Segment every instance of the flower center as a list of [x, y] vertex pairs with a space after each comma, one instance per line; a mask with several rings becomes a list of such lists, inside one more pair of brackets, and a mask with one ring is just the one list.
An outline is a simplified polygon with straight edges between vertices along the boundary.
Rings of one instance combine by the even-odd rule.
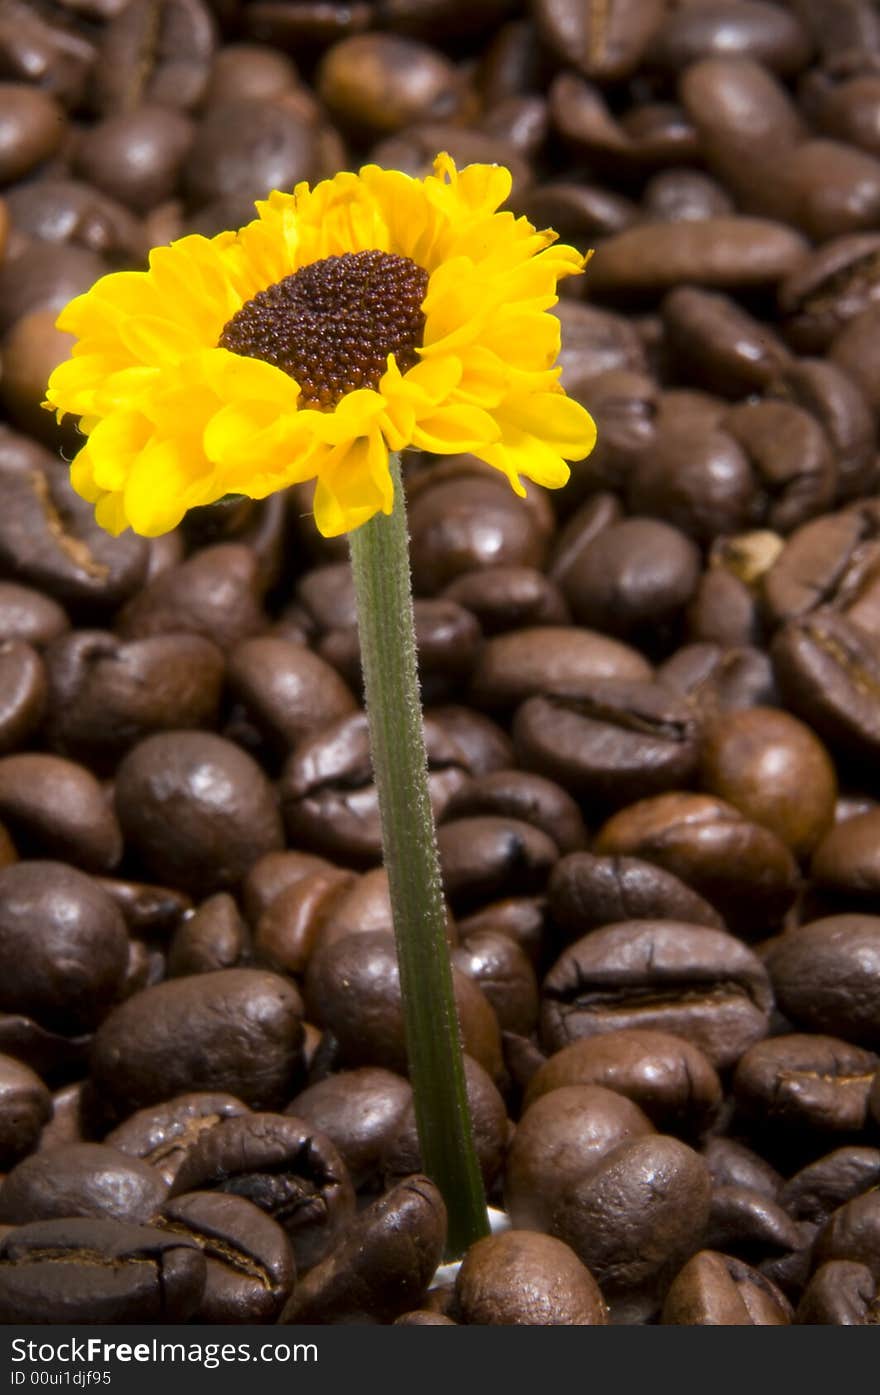
[[244, 356], [262, 359], [289, 374], [300, 385], [302, 406], [331, 411], [345, 395], [359, 388], [377, 389], [386, 368], [388, 355], [392, 353], [402, 373], [417, 363], [416, 347], [421, 344], [425, 321], [421, 306], [427, 290], [428, 273], [407, 257], [373, 250], [328, 257], [304, 267], [251, 298], [224, 326], [217, 345]]

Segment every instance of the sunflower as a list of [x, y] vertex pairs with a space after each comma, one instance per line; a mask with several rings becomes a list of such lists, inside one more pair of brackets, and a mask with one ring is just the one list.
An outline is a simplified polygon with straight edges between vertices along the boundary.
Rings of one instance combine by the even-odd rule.
[[523, 477], [556, 488], [568, 479], [567, 459], [582, 459], [594, 444], [595, 428], [586, 410], [565, 395], [558, 381], [559, 322], [552, 314], [558, 279], [583, 270], [584, 257], [500, 207], [510, 193], [511, 175], [502, 166], [472, 165], [459, 171], [445, 154], [424, 180], [370, 166], [257, 203], [258, 218], [238, 231], [207, 238], [193, 234], [151, 252], [148, 271], [109, 274], [63, 309], [57, 326], [77, 337], [72, 356], [51, 374], [46, 406], [77, 416], [86, 439], [70, 470], [74, 489], [94, 505], [98, 523], [115, 535], [128, 526], [148, 537], [173, 529], [187, 510], [233, 493], [258, 498], [295, 483], [315, 479], [314, 511], [317, 528], [329, 537], [354, 528], [394, 504], [388, 454], [410, 445], [439, 454], [469, 452], [503, 472], [520, 495]]

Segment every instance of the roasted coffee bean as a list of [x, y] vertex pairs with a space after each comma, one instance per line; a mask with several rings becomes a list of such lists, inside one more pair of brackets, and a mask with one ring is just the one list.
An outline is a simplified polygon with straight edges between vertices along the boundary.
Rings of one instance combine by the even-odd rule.
[[877, 326], [880, 321], [880, 305], [874, 303], [857, 316], [834, 337], [829, 352], [831, 361], [843, 370], [856, 383], [875, 412], [880, 404], [880, 391], [877, 384], [876, 335]]
[[356, 704], [351, 691], [331, 666], [307, 648], [276, 638], [266, 636], [247, 640], [231, 652], [229, 659], [229, 682], [232, 691], [242, 704], [247, 714], [276, 749], [287, 752], [298, 740], [355, 711]]
[[282, 1312], [281, 1324], [389, 1322], [422, 1300], [442, 1255], [446, 1239], [446, 1209], [437, 1187], [426, 1177], [416, 1174], [401, 1181], [368, 1207], [351, 1224], [337, 1249], [309, 1271]]
[[126, 262], [141, 260], [147, 239], [138, 219], [119, 203], [85, 182], [64, 178], [41, 178], [40, 180], [16, 186], [4, 193], [13, 225], [22, 234], [50, 243], [73, 243], [110, 260]]
[[800, 858], [808, 854], [831, 826], [837, 794], [835, 770], [826, 750], [807, 727], [780, 710], [758, 707], [722, 715], [705, 730], [701, 753], [701, 775], [704, 788], [737, 807], [744, 816], [771, 829]]
[[[0, 328], [5, 334], [28, 314], [42, 309], [58, 314], [71, 298], [88, 290], [93, 282], [108, 270], [106, 263], [92, 251], [73, 245], [54, 247], [34, 241], [12, 260], [5, 260], [0, 266]], [[80, 516], [92, 520], [92, 507], [80, 511]], [[93, 525], [95, 539], [101, 536], [97, 526]], [[14, 260], [15, 272], [11, 271]]]
[[245, 958], [249, 947], [249, 934], [233, 898], [226, 893], [218, 893], [204, 901], [189, 918], [184, 920], [175, 933], [168, 950], [167, 969], [168, 978], [235, 967]]
[[474, 613], [484, 634], [496, 634], [521, 627], [565, 624], [570, 619], [564, 598], [555, 583], [537, 569], [526, 567], [503, 566], [484, 571], [463, 574], [450, 583], [443, 592], [444, 598], [454, 601]]
[[329, 868], [305, 876], [283, 890], [257, 920], [253, 941], [254, 957], [268, 966], [290, 974], [303, 974], [321, 930], [355, 880], [353, 874]]
[[[712, 217], [730, 215], [733, 211], [733, 203], [720, 184], [701, 171], [682, 169], [662, 170], [650, 179], [645, 186], [642, 202], [643, 213], [647, 219], [668, 222], [693, 221], [699, 222]], [[608, 228], [607, 232], [618, 232], [619, 228]]]
[[10, 184], [26, 175], [55, 153], [64, 135], [64, 115], [62, 109], [50, 94], [22, 83], [2, 82], [0, 86], [0, 184]]
[[164, 1205], [156, 1222], [159, 1230], [193, 1241], [203, 1252], [206, 1263], [206, 1284], [194, 1321], [215, 1324], [272, 1323], [295, 1287], [295, 1265], [288, 1237], [274, 1220], [242, 1196], [211, 1192], [193, 1192], [175, 1197]]
[[51, 1084], [84, 1074], [87, 1070], [87, 1060], [92, 1037], [86, 1032], [73, 1037], [45, 1028], [32, 1018], [23, 1014], [0, 1012], [0, 1052], [20, 1060]]
[[693, 706], [659, 684], [644, 681], [603, 679], [580, 683], [577, 697], [537, 696], [526, 701], [516, 714], [512, 728], [515, 748], [522, 764], [554, 780], [580, 800], [587, 813], [601, 816], [610, 810], [663, 791], [688, 785], [698, 761], [698, 726]]
[[724, 651], [754, 646], [760, 637], [761, 625], [756, 598], [745, 582], [723, 566], [710, 567], [702, 575], [687, 611], [687, 626], [689, 639], [719, 645]]
[[778, 923], [794, 898], [796, 885], [796, 863], [782, 842], [768, 830], [748, 820], [722, 800], [700, 795], [670, 793], [643, 800], [614, 815], [601, 829], [594, 845], [598, 853], [636, 856], [660, 864], [709, 900], [737, 932], [759, 939], [769, 927]]
[[495, 708], [512, 707], [534, 695], [578, 697], [583, 686], [593, 684], [597, 679], [648, 680], [651, 672], [649, 664], [633, 648], [598, 633], [573, 627], [536, 627], [494, 637], [487, 641], [474, 671], [472, 683], [473, 696], [480, 705]]
[[[358, 711], [326, 724], [297, 744], [284, 768], [280, 784], [280, 796], [289, 838], [299, 847], [308, 848], [354, 866], [368, 866], [381, 860], [381, 833], [377, 793], [373, 779], [366, 714]], [[465, 759], [460, 748], [427, 716], [425, 730], [429, 769], [429, 784], [436, 817], [441, 815], [451, 794], [465, 781]]]
[[96, 1089], [118, 1117], [186, 1091], [227, 1091], [255, 1109], [279, 1107], [292, 1093], [300, 1066], [303, 1036], [301, 999], [292, 982], [267, 971], [237, 968], [171, 980], [143, 990], [119, 1006], [104, 1020], [93, 1045], [92, 1074]]
[[716, 643], [703, 643], [683, 646], [658, 669], [658, 678], [662, 684], [679, 692], [690, 701], [704, 718], [711, 723], [721, 713], [759, 706], [773, 706], [779, 701], [771, 661], [763, 650], [750, 646], [727, 649]]
[[870, 591], [878, 558], [877, 524], [872, 512], [850, 509], [844, 512], [825, 515], [804, 525], [793, 533], [761, 579], [764, 605], [772, 621], [779, 624], [804, 617], [824, 604], [839, 610], [847, 610], [859, 602], [860, 592]]
[[576, 1184], [624, 1141], [653, 1134], [653, 1126], [639, 1107], [621, 1094], [594, 1084], [565, 1084], [534, 1100], [524, 1112], [517, 1127], [505, 1161], [504, 1192], [506, 1207], [514, 1226], [526, 1229], [548, 1230], [557, 1206], [569, 1195]]
[[316, 873], [325, 873], [332, 876], [337, 871], [330, 862], [312, 854], [289, 850], [267, 853], [252, 864], [242, 884], [242, 901], [246, 918], [251, 927], [256, 926], [262, 914], [269, 908], [276, 897], [299, 881]]
[[539, 968], [543, 958], [543, 947], [547, 926], [546, 902], [544, 896], [507, 898], [491, 902], [457, 922], [457, 935], [448, 935], [452, 944], [457, 939], [464, 941], [474, 934], [481, 934], [489, 929], [494, 934], [503, 934], [521, 948], [534, 968]]
[[187, 110], [197, 106], [206, 92], [216, 40], [215, 26], [210, 9], [202, 0], [136, 0], [121, 9], [104, 29], [95, 76], [96, 97], [100, 109], [105, 112], [128, 111], [143, 102]]
[[174, 732], [153, 735], [138, 743], [118, 767], [115, 792], [116, 806], [126, 838], [156, 876], [170, 876], [188, 891], [203, 895], [237, 884], [255, 859], [282, 846], [282, 829], [274, 792], [257, 764], [237, 746], [211, 733]]
[[[393, 920], [387, 870], [380, 866], [349, 882], [330, 909], [328, 915], [317, 928], [311, 952], [351, 935], [374, 931], [393, 932]], [[450, 944], [457, 943], [458, 936], [451, 918], [447, 915], [447, 937]]]
[[796, 1026], [834, 1036], [873, 1049], [880, 1049], [880, 917], [865, 915], [840, 915], [814, 921], [771, 941], [765, 962], [781, 1012]]
[[34, 1222], [11, 1229], [0, 1241], [0, 1320], [6, 1323], [183, 1323], [196, 1312], [205, 1284], [205, 1261], [198, 1247], [188, 1238], [170, 1235], [154, 1228], [95, 1218], [69, 1218]]
[[322, 100], [344, 128], [375, 135], [394, 132], [413, 123], [454, 118], [462, 110], [463, 96], [460, 81], [453, 66], [440, 53], [412, 38], [388, 33], [371, 33], [342, 39], [330, 49], [322, 61], [317, 76], [317, 90]]
[[823, 427], [834, 452], [838, 478], [838, 497], [843, 501], [871, 491], [877, 477], [874, 423], [868, 401], [852, 379], [831, 362], [818, 359], [802, 359], [791, 363], [772, 387], [773, 394], [796, 402], [814, 415]]
[[802, 1297], [796, 1312], [796, 1323], [812, 1325], [875, 1325], [878, 1311], [878, 1292], [877, 1283], [870, 1268], [863, 1264], [847, 1260], [830, 1260], [817, 1269]]
[[545, 1047], [555, 1052], [577, 1039], [637, 1026], [669, 1031], [697, 1045], [717, 1068], [732, 1065], [750, 1045], [766, 1034], [772, 1002], [769, 980], [758, 959], [739, 941], [721, 931], [673, 921], [629, 921], [597, 929], [566, 949], [545, 979], [542, 992], [541, 1032]]
[[341, 1156], [357, 1190], [377, 1189], [384, 1155], [394, 1142], [412, 1099], [411, 1085], [404, 1077], [378, 1067], [364, 1067], [355, 1070], [336, 1072], [308, 1088], [294, 1098], [286, 1111], [304, 1120], [329, 1137]]
[[837, 1149], [815, 1162], [809, 1163], [787, 1181], [780, 1193], [780, 1202], [795, 1219], [823, 1223], [836, 1209], [855, 1197], [874, 1189], [880, 1181], [880, 1151], [876, 1148], [851, 1146]]
[[782, 1206], [762, 1192], [743, 1185], [716, 1185], [713, 1190], [705, 1243], [707, 1247], [754, 1261], [799, 1249], [799, 1230]]
[[785, 533], [830, 507], [836, 498], [837, 477], [829, 442], [816, 419], [802, 408], [783, 401], [764, 400], [739, 404], [724, 416], [721, 426], [746, 453], [755, 476], [768, 497], [762, 515], [772, 529]]
[[179, 565], [161, 573], [137, 595], [121, 615], [119, 629], [125, 639], [141, 639], [160, 634], [186, 632], [200, 635], [227, 649], [263, 631], [267, 624], [261, 608], [262, 585], [258, 560], [252, 549], [235, 542], [203, 549]]
[[85, 1141], [86, 1114], [89, 1094], [88, 1081], [76, 1081], [55, 1091], [51, 1097], [51, 1116], [41, 1131], [37, 1147], [41, 1149]]
[[737, 398], [766, 388], [785, 365], [788, 355], [784, 346], [769, 328], [751, 317], [731, 297], [684, 286], [671, 291], [663, 301], [662, 311], [667, 340], [678, 369], [688, 379], [724, 396]]
[[693, 543], [674, 528], [653, 519], [631, 518], [603, 529], [566, 571], [564, 590], [575, 617], [582, 625], [622, 637], [652, 634], [656, 643], [656, 632], [671, 623], [693, 596], [700, 570], [699, 554]]
[[187, 1151], [171, 1185], [172, 1197], [189, 1191], [215, 1189], [245, 1197], [275, 1219], [285, 1229], [291, 1241], [299, 1273], [317, 1263], [335, 1246], [354, 1209], [354, 1192], [344, 1164], [330, 1140], [301, 1119], [284, 1114], [250, 1113], [223, 1119], [212, 1128], [202, 1132]]
[[249, 1113], [247, 1106], [230, 1094], [216, 1093], [184, 1093], [155, 1107], [137, 1111], [106, 1136], [104, 1142], [132, 1157], [142, 1159], [154, 1169], [167, 1185], [171, 1184], [185, 1156], [204, 1131], [213, 1128], [223, 1119]]
[[88, 871], [108, 871], [117, 864], [122, 854], [122, 839], [119, 825], [99, 783], [85, 767], [55, 756], [32, 753], [20, 753], [0, 759], [0, 814], [14, 832], [20, 844], [30, 846], [36, 851], [67, 858]]
[[831, 1260], [846, 1260], [866, 1265], [870, 1269], [875, 1281], [880, 1280], [880, 1248], [877, 1243], [880, 1236], [880, 1192], [873, 1190], [851, 1200], [836, 1210], [818, 1233], [813, 1250], [813, 1263], [815, 1268]]
[[637, 858], [577, 853], [561, 858], [553, 869], [548, 886], [549, 905], [554, 922], [569, 939], [579, 938], [593, 928], [625, 920], [674, 920], [723, 929], [722, 919], [712, 906], [683, 882], [661, 867]]
[[875, 233], [861, 233], [834, 239], [807, 256], [779, 288], [779, 306], [786, 319], [786, 333], [801, 352], [816, 352], [825, 349], [837, 332], [880, 296], [880, 239]]
[[585, 846], [586, 832], [580, 811], [574, 800], [558, 785], [539, 776], [515, 770], [503, 770], [470, 780], [453, 794], [443, 814], [446, 820], [471, 816], [488, 815], [507, 817], [532, 824], [550, 838], [561, 852], [568, 853]]
[[[425, 713], [426, 722], [434, 725], [451, 741], [463, 757], [467, 771], [471, 776], [479, 777], [510, 768], [514, 763], [513, 747], [508, 735], [498, 724], [471, 708], [453, 704], [433, 707]], [[430, 725], [426, 725], [426, 733], [430, 733]]]
[[193, 138], [192, 123], [180, 112], [158, 105], [140, 107], [112, 115], [79, 136], [74, 152], [74, 169], [85, 181], [120, 202], [136, 214], [144, 214], [174, 195], [177, 187], [179, 171]]
[[213, 200], [236, 198], [245, 205], [277, 188], [292, 188], [298, 181], [311, 179], [316, 166], [315, 134], [311, 122], [298, 112], [288, 109], [280, 103], [238, 99], [215, 104], [208, 108], [198, 125], [183, 166], [183, 186], [188, 200], [194, 207], [203, 207]]
[[51, 1031], [74, 1032], [95, 1027], [120, 991], [126, 968], [129, 945], [122, 917], [110, 899], [93, 880], [63, 863], [24, 861], [0, 870], [0, 1006], [6, 1013], [31, 1015]]
[[[507, 1145], [510, 1126], [504, 1101], [489, 1075], [475, 1060], [465, 1054], [464, 1059], [465, 1082], [470, 1111], [476, 1155], [485, 1186], [488, 1191], [500, 1173]], [[418, 1171], [424, 1165], [412, 1096], [398, 1122], [394, 1135], [386, 1144], [381, 1161], [382, 1170], [386, 1179], [402, 1177]]]
[[536, 827], [513, 818], [488, 816], [461, 818], [443, 823], [438, 830], [437, 839], [445, 894], [453, 907], [466, 907], [497, 896], [502, 892], [529, 894], [541, 890], [558, 855], [556, 844]]
[[731, 1256], [706, 1249], [693, 1256], [678, 1273], [669, 1288], [664, 1301], [661, 1320], [664, 1325], [724, 1325], [788, 1325], [792, 1319], [791, 1306], [779, 1288], [758, 1271]]
[[719, 1077], [705, 1054], [691, 1042], [668, 1033], [635, 1028], [618, 1030], [605, 1036], [583, 1038], [557, 1052], [535, 1071], [525, 1093], [526, 1109], [543, 1096], [562, 1087], [577, 1085], [598, 1085], [625, 1096], [637, 1104], [659, 1130], [689, 1136], [698, 1135], [714, 1122], [723, 1098]]
[[705, 1165], [699, 1155], [676, 1139], [661, 1134], [627, 1140], [598, 1160], [595, 1166], [561, 1195], [552, 1218], [552, 1232], [571, 1246], [598, 1281], [606, 1298], [620, 1318], [651, 1311], [670, 1279], [701, 1246], [709, 1212], [710, 1184]]
[[768, 1162], [742, 1144], [723, 1136], [716, 1135], [707, 1140], [703, 1152], [715, 1188], [737, 1187], [745, 1188], [774, 1200], [779, 1198], [783, 1184], [783, 1178]]
[[772, 650], [776, 674], [784, 697], [798, 715], [816, 730], [836, 750], [848, 757], [875, 765], [880, 751], [880, 721], [875, 693], [880, 691], [880, 662], [873, 637], [846, 618], [830, 610], [820, 609], [783, 627], [773, 641]]
[[[375, 1065], [403, 1074], [407, 1068], [398, 966], [393, 936], [386, 932], [374, 931], [346, 936], [319, 949], [309, 963], [305, 984], [309, 1018], [333, 1033], [339, 1044], [341, 1063], [346, 1066]], [[453, 983], [461, 1024], [464, 1048], [496, 1080], [501, 1069], [500, 1034], [495, 1013], [478, 987], [458, 970], [453, 969]]]
[[[127, 598], [143, 580], [147, 561], [146, 541], [129, 533], [113, 539], [95, 524], [92, 507], [76, 496], [52, 458], [30, 449], [28, 462], [20, 471], [7, 465], [2, 471], [4, 507], [0, 523], [0, 568], [10, 580], [46, 590], [52, 599], [74, 606], [108, 610]], [[90, 268], [75, 291], [85, 290], [102, 270]], [[57, 310], [69, 299], [72, 291], [66, 288], [58, 297]], [[56, 249], [46, 248], [48, 257], [57, 257]], [[14, 449], [23, 438], [15, 438]]]
[[84, 1216], [141, 1224], [147, 1223], [166, 1197], [166, 1186], [159, 1174], [147, 1164], [124, 1154], [105, 1144], [76, 1142], [37, 1152], [23, 1160], [7, 1175], [0, 1190], [0, 1222], [17, 1225], [32, 1221]]
[[634, 513], [650, 515], [672, 525], [698, 542], [708, 542], [717, 535], [741, 532], [759, 517], [760, 503], [756, 479], [747, 454], [728, 432], [718, 429], [717, 424], [688, 427], [673, 420], [670, 425], [658, 427], [652, 450], [640, 453], [627, 482], [628, 505]]
[[0, 1056], [0, 1166], [8, 1168], [33, 1149], [53, 1111], [52, 1099], [47, 1088], [38, 1075], [23, 1063], [9, 1056]]
[[815, 850], [810, 867], [811, 875], [815, 883], [855, 902], [864, 902], [866, 909], [870, 908], [880, 890], [880, 810], [868, 810], [846, 820], [830, 830]]
[[20, 641], [40, 650], [63, 633], [69, 628], [69, 620], [61, 607], [49, 597], [28, 587], [18, 585], [14, 582], [0, 581], [0, 642]]
[[0, 641], [0, 754], [4, 755], [22, 747], [39, 727], [45, 711], [48, 689], [45, 667], [36, 651], [23, 641], [17, 640]]
[[[462, 606], [451, 600], [418, 598], [413, 602], [419, 674], [425, 702], [431, 703], [450, 695], [470, 674], [481, 639], [480, 627], [475, 617]], [[318, 645], [320, 656], [333, 666], [353, 688], [360, 689], [362, 685], [360, 643], [357, 625], [324, 634]]]
[[744, 1114], [769, 1131], [815, 1131], [821, 1134], [856, 1133], [864, 1128], [869, 1093], [877, 1065], [877, 1057], [869, 1051], [829, 1036], [792, 1034], [757, 1042], [741, 1055], [734, 1074], [734, 1091], [737, 1104]]
[[49, 732], [53, 745], [63, 753], [111, 769], [120, 755], [141, 739], [158, 731], [210, 726], [217, 720], [224, 669], [222, 652], [211, 641], [195, 635], [167, 634], [125, 643], [104, 631], [73, 631], [51, 643], [46, 655], [51, 705]]
[[436, 594], [459, 575], [490, 566], [507, 565], [540, 568], [546, 551], [545, 536], [528, 504], [512, 496], [502, 480], [496, 481], [489, 472], [430, 481], [412, 500], [409, 511], [414, 588], [418, 594]]
[[651, 58], [665, 67], [678, 69], [705, 56], [735, 54], [750, 58], [783, 75], [793, 75], [807, 64], [812, 47], [808, 33], [795, 14], [763, 0], [710, 0], [706, 4], [686, 6], [668, 16], [656, 36], [651, 49]]
[[293, 63], [283, 52], [264, 44], [244, 42], [226, 44], [216, 52], [213, 60], [209, 85], [205, 98], [206, 105], [229, 100], [243, 99], [271, 100], [294, 88], [297, 83], [297, 73]]
[[468, 1248], [456, 1279], [456, 1299], [462, 1322], [473, 1325], [561, 1326], [604, 1325], [608, 1322], [607, 1308], [594, 1278], [568, 1246], [548, 1235], [514, 1229], [483, 1238]]
[[501, 930], [484, 929], [470, 932], [452, 952], [453, 963], [479, 986], [495, 1011], [501, 1029], [528, 1036], [537, 1024], [539, 1005], [538, 987], [534, 970], [525, 952], [510, 935]]
[[181, 919], [192, 906], [190, 898], [175, 889], [106, 877], [99, 877], [94, 880], [118, 907], [131, 934], [149, 937], [166, 937], [174, 930]]

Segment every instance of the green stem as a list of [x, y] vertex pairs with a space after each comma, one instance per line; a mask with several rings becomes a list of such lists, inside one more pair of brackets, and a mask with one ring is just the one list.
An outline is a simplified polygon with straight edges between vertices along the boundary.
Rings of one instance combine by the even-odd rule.
[[395, 494], [393, 513], [378, 514], [349, 535], [374, 774], [379, 798], [383, 844], [398, 954], [410, 1076], [424, 1168], [444, 1196], [449, 1217], [448, 1254], [455, 1258], [489, 1230], [484, 1195], [473, 1139], [446, 931], [446, 918], [428, 779], [417, 666], [405, 504], [398, 457], [390, 455]]

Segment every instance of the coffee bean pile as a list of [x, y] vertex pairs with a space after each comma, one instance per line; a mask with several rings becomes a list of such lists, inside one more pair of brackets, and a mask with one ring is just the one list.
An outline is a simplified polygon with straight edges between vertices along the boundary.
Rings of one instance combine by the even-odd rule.
[[[880, 11], [865, 0], [168, 0], [6, 0], [0, 30], [0, 997], [0, 1314], [4, 1322], [868, 1324], [880, 1320], [880, 507]], [[48, 373], [69, 347], [52, 325], [58, 308], [109, 269], [141, 266], [149, 245], [242, 224], [258, 196], [371, 160], [421, 174], [437, 151], [511, 167], [513, 208], [595, 254], [587, 275], [563, 285], [563, 381], [598, 419], [600, 444], [562, 492], [515, 497], [502, 477], [469, 458], [406, 460], [427, 743], [477, 1149], [489, 1196], [511, 1225], [470, 1249], [454, 1283], [431, 1283], [443, 1255], [446, 1215], [418, 1152], [345, 542], [318, 537], [307, 486], [259, 503], [229, 498], [155, 541], [103, 535], [65, 479], [77, 435], [38, 407]]]

